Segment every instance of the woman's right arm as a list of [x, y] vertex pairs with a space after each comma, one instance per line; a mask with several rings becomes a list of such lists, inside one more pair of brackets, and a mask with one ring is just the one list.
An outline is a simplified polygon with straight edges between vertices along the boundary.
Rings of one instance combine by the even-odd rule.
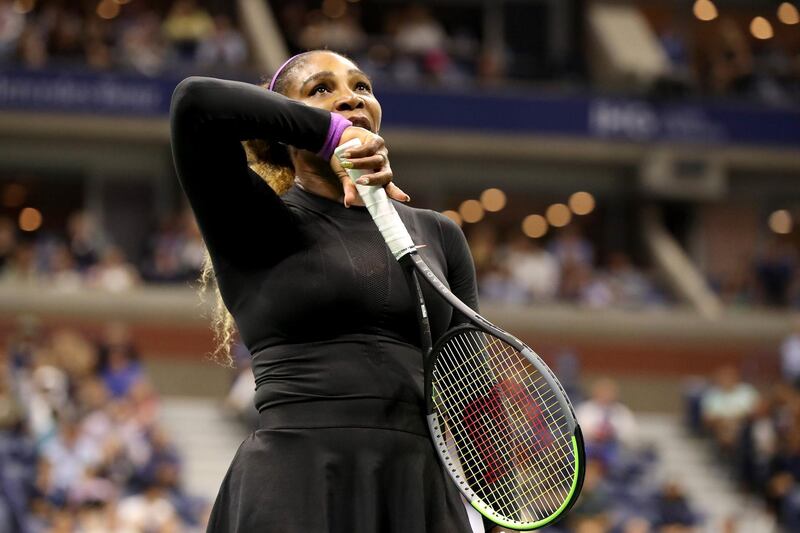
[[329, 158], [343, 131], [350, 123], [340, 116], [296, 102], [257, 86], [245, 83], [201, 77], [191, 77], [182, 81], [174, 91], [170, 110], [172, 151], [177, 175], [194, 212], [205, 241], [214, 259], [253, 265], [254, 261], [270, 260], [270, 251], [281, 245], [281, 240], [290, 239], [294, 228], [289, 210], [267, 184], [248, 167], [241, 140], [262, 139], [312, 151]]

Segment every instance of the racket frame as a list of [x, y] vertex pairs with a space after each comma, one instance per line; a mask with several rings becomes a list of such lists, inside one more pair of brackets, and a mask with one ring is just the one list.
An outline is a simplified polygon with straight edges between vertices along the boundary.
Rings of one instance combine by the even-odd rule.
[[[562, 386], [549, 368], [534, 351], [515, 337], [490, 322], [468, 306], [457, 297], [440, 281], [418, 253], [417, 248], [382, 187], [356, 184], [356, 180], [364, 171], [351, 169], [346, 172], [354, 183], [374, 221], [393, 255], [402, 267], [411, 291], [417, 301], [415, 309], [419, 325], [423, 359], [425, 404], [430, 433], [445, 468], [461, 492], [482, 515], [497, 525], [516, 530], [532, 530], [551, 525], [564, 516], [576, 501], [583, 482], [585, 470], [585, 458], [582, 434], [573, 409]], [[531, 523], [524, 523], [499, 515], [470, 488], [469, 483], [452, 469], [452, 462], [443, 437], [433, 403], [432, 373], [439, 353], [438, 349], [449, 339], [467, 326], [452, 328], [443, 334], [436, 344], [432, 345], [430, 324], [424, 298], [417, 274], [457, 311], [465, 316], [473, 328], [497, 337], [525, 356], [557, 394], [562, 411], [571, 415], [569, 426], [573, 426], [571, 440], [574, 461], [576, 465], [569, 494], [558, 509], [549, 516]], [[357, 139], [353, 139], [337, 147], [333, 154], [341, 160], [341, 153], [362, 143]]]
[[[424, 390], [427, 420], [430, 432], [440, 458], [452, 480], [474, 508], [492, 522], [503, 527], [522, 531], [538, 529], [556, 523], [573, 506], [580, 492], [585, 474], [585, 455], [583, 437], [573, 409], [562, 386], [550, 369], [533, 350], [518, 339], [490, 322], [455, 296], [435, 275], [416, 250], [411, 250], [398, 259], [404, 270], [417, 300], [416, 313], [420, 328], [424, 368]], [[466, 330], [477, 330], [495, 336], [508, 344], [527, 358], [545, 380], [551, 389], [558, 392], [557, 396], [562, 412], [572, 415], [568, 425], [572, 432], [571, 439], [575, 468], [569, 494], [558, 509], [549, 516], [529, 524], [512, 520], [498, 514], [473, 491], [469, 484], [453, 466], [453, 459], [450, 455], [433, 402], [433, 383], [432, 374], [441, 349], [451, 338]], [[430, 327], [424, 299], [417, 274], [421, 276], [431, 287], [457, 311], [464, 315], [471, 324], [457, 326], [448, 330], [432, 345]]]

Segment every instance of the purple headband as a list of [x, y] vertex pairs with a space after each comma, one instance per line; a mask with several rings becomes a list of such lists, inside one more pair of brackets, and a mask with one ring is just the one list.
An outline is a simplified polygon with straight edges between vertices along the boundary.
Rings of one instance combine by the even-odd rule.
[[297, 54], [291, 57], [284, 62], [275, 72], [272, 78], [267, 90], [274, 91], [274, 86], [279, 75], [284, 68], [293, 60], [303, 54]]

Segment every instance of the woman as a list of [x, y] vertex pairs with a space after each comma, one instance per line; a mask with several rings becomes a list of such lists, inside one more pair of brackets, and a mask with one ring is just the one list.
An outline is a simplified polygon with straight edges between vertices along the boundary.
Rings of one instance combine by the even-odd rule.
[[[203, 78], [187, 78], [176, 89], [171, 106], [172, 148], [177, 172], [206, 242], [222, 299], [252, 357], [261, 427], [242, 444], [223, 482], [210, 519], [209, 531], [304, 533], [463, 533], [471, 531], [463, 500], [438, 463], [422, 415], [422, 368], [414, 306], [402, 274], [340, 165], [332, 155], [336, 146], [358, 137], [363, 147], [349, 151], [345, 166], [369, 171], [361, 180], [384, 187], [393, 200], [410, 200], [394, 183], [386, 146], [378, 135], [382, 113], [368, 77], [349, 60], [330, 51], [313, 51], [293, 57], [277, 71], [267, 89], [242, 83]], [[446, 216], [395, 204], [416, 243], [428, 245], [420, 252], [439, 277], [447, 280], [454, 294], [473, 307], [477, 304], [474, 269], [464, 235]], [[425, 288], [435, 337], [460, 319]]]

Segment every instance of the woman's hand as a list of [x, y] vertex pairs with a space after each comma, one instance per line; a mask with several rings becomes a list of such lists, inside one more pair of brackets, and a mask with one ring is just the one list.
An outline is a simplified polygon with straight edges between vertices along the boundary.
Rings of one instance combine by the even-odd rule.
[[347, 174], [345, 169], [359, 169], [367, 171], [358, 180], [359, 184], [385, 187], [388, 197], [404, 202], [410, 201], [410, 197], [398, 187], [392, 183], [393, 175], [388, 157], [388, 153], [383, 138], [363, 128], [352, 126], [343, 131], [339, 144], [339, 146], [355, 138], [361, 140], [361, 146], [350, 149], [345, 153], [341, 164], [336, 156], [331, 157], [331, 166], [342, 181], [344, 193], [344, 204], [347, 208], [352, 204], [361, 201], [355, 186]]

